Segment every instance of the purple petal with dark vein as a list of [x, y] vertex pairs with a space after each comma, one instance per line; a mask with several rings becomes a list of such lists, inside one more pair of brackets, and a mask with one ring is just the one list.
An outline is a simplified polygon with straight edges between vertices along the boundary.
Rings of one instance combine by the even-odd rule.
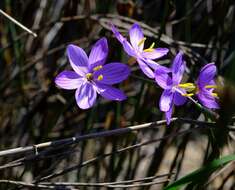
[[156, 62], [150, 59], [143, 58], [144, 62], [154, 70], [156, 70], [158, 68], [159, 64]]
[[217, 69], [216, 68], [215, 64], [213, 63], [211, 63], [206, 65], [201, 69], [197, 82], [197, 84], [200, 86], [204, 86], [210, 83], [211, 80], [213, 80], [216, 74]]
[[169, 125], [171, 121], [172, 114], [173, 108], [173, 103], [170, 107], [170, 108], [166, 113], [165, 111], [166, 122], [167, 120], [167, 125]]
[[140, 59], [137, 59], [138, 65], [139, 63], [140, 68], [143, 72], [144, 74], [150, 78], [154, 78], [154, 73], [151, 69], [145, 62]]
[[73, 45], [69, 45], [67, 48], [67, 54], [71, 65], [73, 69], [78, 75], [83, 76], [88, 72], [88, 58], [86, 54], [83, 49], [77, 46]]
[[126, 95], [120, 90], [109, 85], [103, 84], [97, 82], [96, 84], [98, 93], [103, 97], [106, 99], [110, 100], [121, 101], [126, 99]]
[[130, 41], [132, 45], [136, 50], [141, 50], [139, 51], [143, 50], [144, 44], [143, 42], [140, 46], [139, 43], [142, 39], [143, 41], [144, 36], [141, 28], [136, 22], [135, 25], [134, 23], [129, 31]]
[[78, 106], [82, 109], [87, 109], [91, 108], [94, 104], [96, 100], [97, 94], [95, 86], [93, 86], [90, 82], [86, 82], [77, 89], [75, 95], [76, 101]]
[[160, 87], [164, 89], [171, 89], [172, 87], [172, 79], [169, 74], [170, 74], [171, 70], [169, 68], [162, 66], [159, 65], [155, 71], [155, 80]]
[[179, 106], [185, 104], [187, 100], [187, 98], [183, 96], [178, 92], [175, 92], [174, 95], [173, 101], [175, 105]]
[[124, 39], [125, 40], [127, 39], [123, 37], [120, 32], [119, 33], [117, 29], [112, 23], [111, 25], [111, 29], [115, 36], [121, 44], [122, 42], [123, 44]]
[[103, 65], [105, 63], [108, 53], [108, 48], [107, 39], [103, 37], [104, 38], [102, 38], [95, 43], [91, 50], [89, 57], [89, 69], [91, 70], [95, 67], [99, 65]]
[[211, 94], [214, 90], [214, 88], [205, 89], [205, 86], [207, 85], [211, 85], [216, 86], [216, 82], [213, 80], [212, 80], [207, 83], [207, 84], [198, 86], [199, 88], [200, 89], [209, 91]]
[[183, 58], [183, 55], [180, 51], [176, 56], [173, 62], [172, 69], [172, 78], [173, 82], [175, 85], [179, 84], [182, 79], [185, 69], [185, 66]]
[[[120, 63], [110, 63], [105, 65], [99, 70], [94, 72], [93, 78], [97, 81], [104, 84], [110, 84], [110, 85], [119, 83], [126, 79], [129, 75], [130, 74], [130, 70], [128, 66], [124, 64]], [[99, 75], [100, 76], [102, 76], [102, 80], [98, 80]]]
[[81, 86], [84, 81], [84, 78], [80, 77], [76, 72], [72, 71], [64, 71], [60, 73], [59, 74], [55, 79], [55, 82], [58, 87], [69, 90], [76, 89], [80, 86]]
[[123, 47], [125, 51], [128, 55], [133, 57], [137, 57], [137, 55], [135, 51], [128, 41], [126, 40], [124, 40], [123, 43]]
[[159, 104], [160, 110], [165, 112], [169, 110], [171, 106], [173, 99], [173, 94], [171, 90], [164, 90], [161, 96]]
[[167, 54], [169, 50], [166, 48], [155, 48], [157, 49], [153, 49], [153, 51], [149, 52], [142, 52], [142, 56], [148, 59], [157, 59], [162, 57]]
[[219, 109], [219, 106], [215, 97], [212, 96], [210, 91], [204, 90], [200, 90], [198, 94], [197, 95], [198, 99], [201, 104], [207, 108], [212, 109]]

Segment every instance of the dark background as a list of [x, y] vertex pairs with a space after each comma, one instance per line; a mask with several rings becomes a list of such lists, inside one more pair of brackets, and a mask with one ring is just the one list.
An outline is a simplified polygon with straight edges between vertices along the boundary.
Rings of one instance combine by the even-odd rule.
[[[74, 98], [74, 91], [61, 90], [56, 87], [54, 81], [55, 76], [64, 69], [71, 69], [65, 53], [66, 46], [71, 43], [78, 45], [89, 52], [92, 44], [101, 37], [105, 36], [109, 43], [109, 56], [107, 62], [120, 61], [127, 64], [128, 59], [120, 44], [111, 33], [108, 23], [113, 22], [126, 37], [128, 30], [134, 22], [138, 21], [147, 37], [146, 46], [156, 41], [156, 47], [169, 47], [170, 53], [157, 62], [169, 66], [175, 54], [180, 50], [184, 52], [187, 68], [184, 80], [194, 82], [198, 75], [200, 68], [207, 63], [214, 62], [218, 69], [218, 80], [221, 109], [218, 113], [220, 117], [216, 125], [217, 129], [213, 131], [207, 127], [189, 132], [183, 135], [177, 135], [179, 131], [192, 129], [196, 125], [179, 122], [174, 122], [168, 127], [164, 126], [113, 137], [108, 137], [85, 141], [71, 146], [64, 146], [48, 152], [41, 158], [24, 161], [18, 166], [0, 167], [0, 179], [33, 182], [40, 180], [44, 177], [73, 166], [77, 166], [69, 171], [44, 181], [91, 182], [106, 182], [124, 180], [175, 172], [171, 177], [171, 181], [187, 174], [212, 160], [221, 156], [234, 153], [234, 134], [226, 130], [227, 125], [232, 125], [231, 119], [234, 111], [235, 100], [235, 93], [233, 85], [235, 78], [235, 5], [233, 0], [138, 0], [134, 1], [94, 0], [60, 0], [56, 1], [44, 0], [0, 0], [0, 8], [25, 26], [29, 28], [37, 34], [35, 38], [0, 14], [0, 150], [30, 145], [96, 132], [156, 121], [164, 119], [164, 114], [159, 110], [158, 103], [162, 91], [153, 80], [147, 79], [139, 69], [137, 64], [130, 65], [132, 72], [129, 78], [119, 86], [128, 95], [128, 99], [120, 103], [108, 101], [100, 98], [91, 110], [79, 110]], [[208, 176], [204, 177], [201, 184], [188, 185], [187, 189], [235, 189], [234, 164], [207, 184]], [[189, 101], [185, 106], [175, 108], [174, 116], [204, 121], [211, 121], [206, 114]], [[167, 135], [171, 136], [159, 142], [109, 156], [98, 160], [83, 167], [82, 163], [94, 157], [128, 146], [162, 137]], [[0, 164], [4, 166], [25, 156], [34, 155], [33, 151], [29, 153], [0, 157]], [[0, 184], [1, 189], [21, 189], [20, 185]], [[154, 189], [162, 189], [165, 184], [144, 187]]]

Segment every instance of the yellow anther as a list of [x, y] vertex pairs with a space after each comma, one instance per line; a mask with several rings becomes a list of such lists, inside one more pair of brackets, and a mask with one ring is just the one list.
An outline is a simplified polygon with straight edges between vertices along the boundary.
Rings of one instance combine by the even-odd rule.
[[150, 52], [154, 51], [153, 46], [154, 48], [155, 44], [154, 41], [149, 48], [142, 50], [145, 52]]
[[97, 71], [101, 69], [101, 68], [104, 66], [100, 65], [95, 67], [94, 66], [93, 71]]
[[182, 94], [182, 96], [186, 97], [190, 97], [194, 95], [193, 93], [188, 93], [190, 94], [185, 93], [187, 94]]
[[155, 45], [154, 41], [148, 49], [153, 49]]
[[185, 89], [190, 92], [195, 90], [196, 88], [196, 86], [192, 83], [185, 83], [183, 84], [179, 84], [178, 87]]
[[143, 39], [139, 41], [138, 46], [140, 46], [145, 42], [146, 38], [144, 37]]
[[218, 98], [219, 98], [218, 94], [216, 93], [212, 93], [212, 96]]
[[90, 80], [92, 79], [93, 75], [92, 73], [87, 73], [86, 76], [87, 79]]
[[195, 85], [192, 83], [185, 83], [177, 85], [182, 88], [193, 88], [194, 87], [195, 89]]
[[155, 50], [152, 48], [147, 48], [149, 49], [145, 49], [142, 51], [147, 52], [153, 52]]
[[99, 75], [97, 79], [99, 81], [103, 79], [103, 75]]
[[215, 85], [206, 85], [205, 88], [208, 89], [217, 88], [217, 86]]

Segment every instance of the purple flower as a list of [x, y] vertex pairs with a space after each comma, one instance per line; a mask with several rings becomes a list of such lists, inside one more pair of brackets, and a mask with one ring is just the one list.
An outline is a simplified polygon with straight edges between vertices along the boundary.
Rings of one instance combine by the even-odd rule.
[[[185, 68], [185, 65], [183, 59], [183, 55], [180, 51], [176, 56], [173, 62], [171, 69], [167, 68], [163, 66], [159, 66], [159, 67], [155, 72], [155, 79], [158, 85], [164, 89], [160, 99], [159, 106], [161, 111], [165, 112], [167, 123], [169, 126], [174, 104], [175, 105], [178, 105], [176, 106], [182, 105], [186, 102], [186, 98], [187, 94], [186, 94], [184, 89], [182, 89], [182, 85], [185, 85], [185, 84], [180, 84], [180, 83], [182, 79]], [[190, 84], [186, 83], [186, 86], [189, 85], [190, 87]]]
[[150, 78], [154, 78], [154, 71], [158, 66], [158, 64], [152, 60], [162, 57], [168, 53], [168, 49], [166, 48], [158, 48], [154, 49], [154, 42], [149, 48], [145, 49], [144, 48], [144, 43], [146, 39], [143, 34], [142, 30], [139, 25], [135, 23], [135, 25], [134, 23], [129, 31], [130, 43], [127, 40], [127, 39], [120, 34], [114, 25], [111, 27], [114, 34], [121, 44], [122, 44], [125, 51], [129, 56], [134, 57], [137, 61], [141, 69], [144, 73], [146, 75]]
[[199, 76], [196, 82], [197, 87], [196, 94], [198, 98], [198, 99], [202, 105], [210, 109], [218, 109], [219, 107], [218, 102], [217, 104], [216, 98], [218, 97], [216, 93], [213, 92], [214, 88], [216, 88], [214, 78], [216, 74], [216, 67], [214, 63], [210, 63], [206, 65], [200, 70], [200, 72]]
[[130, 72], [129, 67], [123, 64], [116, 62], [104, 65], [108, 54], [108, 46], [106, 38], [101, 38], [92, 48], [88, 58], [86, 54], [83, 49], [77, 46], [73, 45], [69, 45], [67, 49], [67, 55], [69, 59], [71, 65], [74, 71], [63, 71], [56, 77], [55, 81], [56, 85], [61, 88], [71, 90], [76, 89], [75, 98], [78, 106], [82, 109], [87, 109], [93, 106], [95, 102], [97, 97], [97, 93], [107, 99], [112, 100], [121, 101], [126, 98], [125, 94], [120, 90], [111, 86], [118, 83], [119, 83], [127, 78]]

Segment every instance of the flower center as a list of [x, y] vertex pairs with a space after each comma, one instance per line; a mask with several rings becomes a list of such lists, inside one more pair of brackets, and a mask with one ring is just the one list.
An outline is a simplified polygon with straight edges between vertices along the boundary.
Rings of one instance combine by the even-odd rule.
[[[93, 74], [94, 73], [90, 72], [86, 74], [86, 79], [89, 81], [93, 80]], [[101, 65], [95, 67], [94, 66], [93, 71], [97, 71], [101, 69], [102, 68], [104, 67]], [[103, 80], [103, 76], [101, 73], [97, 78], [98, 81]]]
[[[155, 49], [153, 49], [155, 45], [154, 41], [149, 48], [142, 50], [145, 52], [151, 52]], [[146, 38], [145, 37], [139, 41], [138, 44], [139, 48], [142, 44], [143, 46], [144, 41], [145, 43]]]
[[[197, 88], [196, 88], [195, 84], [191, 83], [181, 83], [183, 84], [178, 84], [177, 86], [185, 90], [187, 92], [183, 94], [180, 95], [187, 97], [189, 97], [193, 96]], [[187, 93], [188, 92], [190, 93]]]
[[[182, 96], [189, 97], [193, 96], [194, 94], [198, 94], [199, 92], [199, 87], [198, 87], [193, 83], [181, 83], [183, 84], [178, 84], [177, 87], [179, 87], [185, 90], [188, 93], [181, 93]], [[215, 85], [206, 85], [205, 88], [208, 89], [214, 89], [218, 87]], [[210, 94], [214, 97], [218, 98], [218, 94], [213, 92]]]
[[[93, 73], [87, 73], [86, 76], [87, 80], [90, 81], [93, 79]], [[97, 78], [98, 82], [99, 81], [103, 80], [103, 76], [101, 73]]]

